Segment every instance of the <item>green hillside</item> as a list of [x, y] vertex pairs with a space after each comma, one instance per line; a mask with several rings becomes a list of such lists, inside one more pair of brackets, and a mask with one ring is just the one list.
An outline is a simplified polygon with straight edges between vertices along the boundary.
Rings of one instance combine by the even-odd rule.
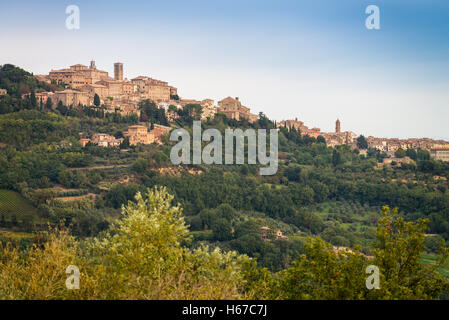
[[0, 189], [0, 219], [3, 215], [6, 221], [10, 221], [14, 215], [18, 221], [24, 221], [22, 220], [32, 221], [36, 219], [37, 215], [37, 210], [31, 203], [31, 202], [25, 199], [18, 193], [14, 191], [8, 190], [4, 190]]

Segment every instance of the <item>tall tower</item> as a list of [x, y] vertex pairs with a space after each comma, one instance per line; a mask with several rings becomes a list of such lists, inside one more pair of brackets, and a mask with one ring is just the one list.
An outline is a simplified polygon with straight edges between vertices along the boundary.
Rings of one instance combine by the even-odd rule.
[[336, 133], [340, 133], [341, 132], [340, 121], [338, 118], [336, 121], [336, 127], [335, 131]]
[[90, 65], [90, 69], [96, 69], [95, 61], [93, 60], [91, 60]]
[[123, 63], [117, 62], [115, 63], [114, 64], [114, 79], [116, 80], [123, 81]]

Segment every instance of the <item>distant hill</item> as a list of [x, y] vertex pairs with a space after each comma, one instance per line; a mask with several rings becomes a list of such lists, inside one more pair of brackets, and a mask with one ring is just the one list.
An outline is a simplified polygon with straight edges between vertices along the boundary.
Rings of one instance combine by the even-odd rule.
[[30, 103], [27, 99], [22, 99], [22, 95], [33, 92], [54, 91], [58, 89], [58, 85], [41, 82], [31, 73], [11, 64], [0, 65], [0, 89], [7, 89], [7, 95], [0, 96], [0, 114], [12, 112], [31, 108]]
[[30, 73], [22, 69], [11, 64], [5, 64], [0, 67], [0, 88], [6, 89], [8, 91], [8, 95], [17, 97], [21, 97], [22, 94], [29, 93], [42, 87], [37, 79]]

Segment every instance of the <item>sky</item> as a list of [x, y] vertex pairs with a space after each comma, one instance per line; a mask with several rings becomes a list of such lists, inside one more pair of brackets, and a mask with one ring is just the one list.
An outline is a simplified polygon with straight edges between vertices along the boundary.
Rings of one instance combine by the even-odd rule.
[[[236, 97], [254, 113], [263, 112], [271, 119], [278, 120], [298, 118], [310, 127], [318, 127], [327, 132], [334, 131], [336, 118], [340, 119], [342, 128], [365, 136], [390, 137], [424, 137], [449, 140], [449, 1], [445, 0], [338, 0], [293, 1], [289, 0], [191, 0], [63, 1], [10, 1], [0, 0], [0, 64], [11, 63], [35, 74], [48, 74], [49, 70], [63, 68], [78, 63], [87, 65], [94, 59], [98, 68], [113, 73], [113, 62], [124, 62], [124, 75], [129, 79], [143, 75], [166, 81], [177, 88], [180, 96], [187, 99], [211, 98], [217, 101], [229, 96]], [[66, 29], [66, 7], [76, 4], [80, 10], [80, 30]], [[380, 13], [380, 30], [366, 29], [367, 5], [377, 5]]]

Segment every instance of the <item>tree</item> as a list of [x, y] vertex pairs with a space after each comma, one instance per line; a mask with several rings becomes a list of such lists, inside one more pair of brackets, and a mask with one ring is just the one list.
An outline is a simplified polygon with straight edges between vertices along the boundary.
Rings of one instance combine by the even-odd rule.
[[290, 181], [300, 182], [301, 180], [301, 167], [297, 165], [293, 166], [290, 166], [286, 168], [284, 174], [288, 179]]
[[301, 255], [300, 259], [292, 262], [292, 267], [278, 273], [278, 281], [273, 290], [273, 296], [279, 299], [345, 299], [360, 299], [360, 293], [367, 291], [365, 284], [365, 276], [364, 271], [366, 264], [365, 258], [357, 250], [354, 255], [348, 251], [344, 252], [334, 252], [331, 245], [318, 238], [310, 238], [305, 247], [306, 255]]
[[[249, 284], [250, 279], [270, 278], [268, 274], [259, 272], [247, 256], [238, 255], [235, 251], [224, 253], [219, 248], [212, 250], [204, 246], [194, 249], [189, 248], [183, 245], [190, 242], [189, 232], [184, 220], [181, 207], [172, 204], [173, 196], [169, 195], [165, 188], [148, 189], [144, 198], [139, 192], [135, 198], [135, 202], [130, 202], [122, 208], [122, 217], [100, 237], [86, 240], [82, 245], [66, 231], [54, 231], [41, 235], [36, 246], [29, 246], [22, 250], [13, 246], [0, 246], [1, 267], [0, 272], [0, 296], [12, 299], [188, 299], [241, 299], [254, 296], [254, 292], [259, 292], [258, 297], [264, 292], [257, 281], [253, 286]], [[78, 290], [67, 290], [65, 284], [68, 276], [65, 271], [69, 265], [76, 265], [80, 270], [81, 284]]]
[[146, 159], [142, 158], [138, 158], [132, 166], [132, 170], [140, 174], [142, 174], [145, 172], [149, 165], [149, 161]]
[[223, 218], [218, 218], [212, 225], [213, 236], [214, 240], [219, 241], [227, 241], [232, 239], [232, 228], [230, 222]]
[[406, 156], [407, 156], [414, 160], [417, 160], [417, 154], [416, 150], [412, 148], [408, 148], [406, 151]]
[[380, 294], [385, 298], [390, 299], [434, 299], [439, 297], [443, 290], [447, 289], [448, 281], [436, 271], [438, 267], [444, 265], [448, 257], [448, 252], [444, 245], [444, 240], [440, 246], [440, 255], [435, 266], [424, 265], [421, 261], [421, 257], [425, 249], [424, 239], [428, 221], [427, 219], [418, 219], [417, 223], [411, 222], [406, 222], [403, 218], [398, 216], [398, 209], [390, 210], [389, 206], [384, 206], [381, 213], [383, 217], [378, 221], [377, 234], [377, 244], [374, 254], [376, 258], [374, 264], [378, 266], [382, 275], [381, 279], [382, 285]]
[[99, 107], [101, 102], [100, 103], [100, 98], [96, 92], [94, 96], [93, 102], [95, 106]]
[[33, 90], [30, 95], [30, 105], [31, 109], [36, 109], [37, 107], [37, 99], [35, 94]]
[[395, 153], [395, 157], [400, 158], [404, 158], [406, 155], [406, 151], [400, 148], [401, 149], [398, 149]]
[[420, 160], [430, 160], [430, 152], [427, 150], [422, 149], [418, 149], [417, 154], [417, 159]]
[[121, 276], [112, 276], [106, 279], [113, 282], [108, 285], [113, 288], [111, 297], [122, 298], [159, 299], [194, 299], [200, 297], [211, 299], [238, 298], [240, 294], [238, 289], [243, 278], [241, 271], [243, 264], [248, 262], [248, 258], [239, 256], [234, 252], [224, 254], [218, 249], [211, 251], [206, 247], [202, 247], [192, 250], [182, 247], [182, 243], [190, 242], [190, 236], [180, 207], [172, 205], [173, 197], [167, 193], [165, 188], [148, 189], [145, 199], [139, 192], [135, 198], [135, 202], [129, 202], [127, 206], [122, 209], [122, 218], [117, 221], [117, 225], [100, 241], [95, 241], [94, 248], [104, 260], [107, 274]]
[[332, 155], [332, 164], [335, 166], [337, 166], [342, 163], [342, 160], [340, 152], [335, 149], [334, 148]]
[[360, 135], [357, 139], [357, 147], [360, 149], [368, 149], [368, 144], [365, 137], [362, 135]]
[[326, 144], [326, 141], [324, 137], [320, 135], [320, 136], [317, 137], [317, 143], [321, 143]]
[[59, 100], [57, 106], [56, 110], [58, 110], [61, 114], [62, 115], [66, 115], [68, 111], [68, 108], [64, 105], [63, 104], [61, 100]]
[[[362, 254], [357, 246], [352, 250], [347, 249], [338, 251], [333, 250], [331, 245], [318, 238], [310, 238], [306, 246], [306, 255], [302, 255], [299, 260], [293, 262], [292, 267], [278, 273], [278, 282], [272, 293], [273, 298], [290, 299], [439, 299], [443, 293], [447, 294], [449, 286], [448, 279], [438, 273], [437, 269], [445, 264], [448, 254], [443, 241], [440, 245], [440, 254], [435, 265], [431, 266], [422, 264], [421, 258], [425, 248], [424, 242], [427, 220], [420, 219], [416, 222], [405, 222], [403, 218], [397, 216], [397, 208], [391, 211], [388, 206], [384, 206], [378, 223], [376, 236], [377, 240], [374, 252], [374, 259], [369, 260]], [[365, 271], [370, 264], [379, 267], [380, 289], [369, 290], [366, 286], [367, 275]]]
[[202, 110], [202, 106], [198, 104], [186, 104], [182, 110], [181, 110], [183, 119], [186, 123], [190, 123], [194, 120], [199, 120], [201, 116]]
[[48, 111], [52, 110], [53, 106], [53, 103], [51, 98], [49, 97], [48, 97], [46, 102], [45, 105], [45, 109]]
[[125, 137], [123, 141], [121, 143], [119, 147], [121, 149], [128, 149], [130, 147], [129, 138], [130, 137]]

